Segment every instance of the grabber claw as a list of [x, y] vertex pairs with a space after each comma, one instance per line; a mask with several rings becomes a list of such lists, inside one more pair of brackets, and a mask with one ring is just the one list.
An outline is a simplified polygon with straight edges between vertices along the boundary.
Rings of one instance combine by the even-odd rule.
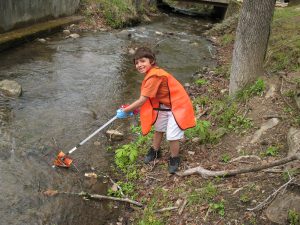
[[55, 166], [68, 168], [70, 167], [73, 160], [70, 158], [71, 157], [67, 155], [61, 151], [60, 151], [55, 160], [54, 159], [54, 164]]
[[74, 147], [66, 154], [61, 151], [59, 153], [54, 161], [54, 165], [51, 167], [55, 168], [55, 166], [60, 167], [68, 168], [70, 167], [73, 160], [72, 159], [69, 155], [76, 150], [85, 143], [99, 132], [102, 130], [115, 120], [117, 119], [117, 116], [115, 116], [107, 122], [95, 131], [82, 141]]

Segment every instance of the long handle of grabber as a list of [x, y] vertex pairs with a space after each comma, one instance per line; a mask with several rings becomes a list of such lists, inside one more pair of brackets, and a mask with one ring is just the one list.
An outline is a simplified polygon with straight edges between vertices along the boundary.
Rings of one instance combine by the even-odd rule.
[[69, 154], [70, 154], [80, 147], [81, 146], [95, 135], [106, 127], [110, 124], [115, 120], [117, 119], [117, 116], [115, 116], [107, 122], [95, 131], [82, 141], [76, 146], [71, 149], [68, 153]]

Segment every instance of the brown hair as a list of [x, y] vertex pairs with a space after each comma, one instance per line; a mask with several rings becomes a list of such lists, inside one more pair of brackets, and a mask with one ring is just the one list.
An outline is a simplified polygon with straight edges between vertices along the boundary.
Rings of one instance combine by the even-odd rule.
[[155, 64], [157, 62], [155, 62], [156, 60], [155, 55], [150, 48], [145, 47], [142, 47], [138, 48], [135, 52], [133, 60], [133, 61], [135, 65], [135, 61], [142, 58], [148, 58], [150, 60], [151, 64]]

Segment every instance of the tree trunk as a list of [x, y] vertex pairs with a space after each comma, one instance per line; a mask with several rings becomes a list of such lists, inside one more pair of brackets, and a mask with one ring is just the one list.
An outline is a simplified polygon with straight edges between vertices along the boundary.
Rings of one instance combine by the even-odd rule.
[[236, 33], [236, 38], [234, 46], [233, 56], [231, 69], [229, 91], [230, 95], [234, 95], [238, 91], [242, 89], [247, 85], [255, 80], [259, 76], [263, 74], [263, 64], [267, 48], [269, 37], [272, 18], [275, 6], [275, 0], [244, 0], [243, 3]]

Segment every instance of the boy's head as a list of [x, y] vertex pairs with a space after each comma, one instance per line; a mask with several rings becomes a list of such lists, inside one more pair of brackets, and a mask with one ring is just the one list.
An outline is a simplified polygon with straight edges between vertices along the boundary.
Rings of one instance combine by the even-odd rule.
[[134, 55], [134, 64], [136, 64], [136, 61], [142, 58], [148, 58], [153, 66], [154, 64], [155, 66], [156, 60], [155, 55], [151, 50], [150, 48], [145, 47], [141, 47], [137, 49]]

